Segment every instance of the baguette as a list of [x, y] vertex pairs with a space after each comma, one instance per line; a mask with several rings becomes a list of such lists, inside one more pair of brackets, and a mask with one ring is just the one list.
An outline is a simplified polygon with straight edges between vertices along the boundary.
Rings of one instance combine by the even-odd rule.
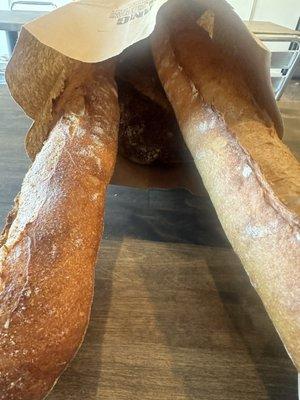
[[47, 140], [26, 175], [14, 208], [10, 214], [0, 242], [0, 400], [39, 400], [47, 394], [78, 349], [82, 341], [88, 324], [93, 296], [94, 268], [99, 243], [102, 233], [105, 195], [107, 185], [112, 175], [117, 149], [118, 119], [118, 108], [116, 87], [113, 76], [113, 64], [109, 62], [99, 65], [84, 65], [69, 81], [66, 90], [56, 105], [56, 120]]
[[152, 39], [152, 49], [158, 73], [170, 102], [173, 107], [184, 138], [213, 203], [225, 232], [235, 251], [240, 258], [248, 274], [296, 367], [300, 370], [300, 224], [299, 218], [300, 200], [300, 166], [296, 159], [278, 137], [271, 120], [258, 106], [245, 82], [242, 65], [237, 57], [224, 53], [205, 30], [198, 24], [199, 14], [189, 7], [189, 3], [175, 1], [166, 5], [158, 16], [157, 26]]

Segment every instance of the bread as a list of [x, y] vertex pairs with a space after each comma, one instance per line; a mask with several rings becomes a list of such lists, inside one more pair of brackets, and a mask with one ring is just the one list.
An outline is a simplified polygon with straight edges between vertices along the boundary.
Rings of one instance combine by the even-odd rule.
[[173, 111], [160, 82], [155, 68], [148, 38], [135, 44], [124, 51], [120, 58], [116, 73], [118, 86], [120, 111], [119, 144], [119, 152], [126, 158], [138, 164], [162, 164], [169, 165], [192, 161], [181, 134]]
[[118, 79], [118, 86], [120, 113], [119, 140], [119, 150], [120, 154], [131, 161], [139, 164], [148, 165], [152, 164], [161, 165], [174, 166], [174, 164], [184, 163], [192, 161], [189, 153], [180, 133], [175, 116], [167, 111], [158, 104], [137, 90], [129, 82]]
[[184, 138], [213, 203], [225, 232], [235, 251], [239, 256], [248, 274], [296, 367], [300, 370], [300, 225], [299, 219], [300, 195], [300, 164], [278, 137], [271, 119], [259, 107], [244, 79], [243, 66], [239, 58], [232, 54], [226, 54], [197, 22], [200, 16], [195, 9], [189, 7], [189, 2], [174, 1], [167, 4], [158, 16], [157, 25], [152, 41], [152, 48], [159, 76], [174, 110]]
[[[39, 400], [47, 394], [78, 349], [83, 339], [89, 319], [94, 287], [94, 267], [99, 243], [103, 228], [103, 216], [106, 188], [112, 174], [117, 150], [118, 116], [117, 94], [113, 74], [113, 65], [109, 62], [99, 65], [85, 65], [68, 80], [68, 86], [56, 105], [56, 120], [48, 138], [25, 177], [20, 193], [1, 237], [0, 266], [0, 400]], [[74, 88], [69, 91], [70, 84]]]

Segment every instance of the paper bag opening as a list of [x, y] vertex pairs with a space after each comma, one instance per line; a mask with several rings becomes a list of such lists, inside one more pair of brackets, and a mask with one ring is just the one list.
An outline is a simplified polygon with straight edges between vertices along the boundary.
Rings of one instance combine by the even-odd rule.
[[[132, 59], [136, 58], [136, 53], [130, 49], [132, 45], [148, 37], [155, 27], [156, 15], [167, 0], [121, 1], [106, 2], [98, 1], [86, 3], [82, 1], [69, 4], [41, 18], [26, 25], [22, 30], [12, 58], [7, 68], [7, 81], [13, 97], [34, 121], [27, 137], [27, 151], [32, 157], [40, 149], [49, 132], [49, 125], [52, 115], [52, 105], [64, 89], [66, 81], [73, 68], [83, 62], [99, 62], [120, 54], [124, 50], [129, 48], [127, 56], [132, 52]], [[269, 75], [270, 57], [268, 51], [255, 40], [238, 16], [224, 0], [189, 0], [189, 6], [199, 8], [199, 23], [206, 29], [214, 40], [223, 47], [225, 52], [240, 58], [247, 83], [261, 109], [265, 111], [274, 124], [279, 135], [282, 136], [282, 121], [274, 97]], [[181, 162], [160, 163], [150, 166], [137, 160], [139, 150], [128, 156], [129, 160], [124, 157], [125, 140], [121, 149], [112, 183], [143, 187], [185, 187], [195, 193], [200, 179], [192, 162], [185, 157], [185, 146], [179, 143], [178, 149], [171, 149], [170, 154], [182, 151], [183, 156]], [[159, 157], [166, 157], [168, 141], [155, 145], [145, 156], [155, 158], [159, 149]], [[163, 108], [163, 100], [153, 99], [149, 93], [146, 96]], [[153, 137], [159, 136], [159, 126], [153, 128]], [[133, 88], [144, 95], [145, 88]], [[124, 80], [121, 76], [119, 87]]]

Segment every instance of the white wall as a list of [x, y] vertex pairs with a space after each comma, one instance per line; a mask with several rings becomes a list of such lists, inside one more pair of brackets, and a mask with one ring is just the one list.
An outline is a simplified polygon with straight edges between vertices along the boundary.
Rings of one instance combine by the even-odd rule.
[[[300, 14], [300, 0], [227, 0], [234, 8], [243, 20], [269, 21], [295, 30]], [[286, 51], [289, 47], [289, 43], [265, 43], [271, 51]], [[300, 65], [295, 72], [294, 76], [300, 77]]]
[[300, 16], [300, 0], [226, 0], [231, 4], [242, 19], [246, 20], [250, 20], [251, 10], [252, 10], [253, 17], [251, 18], [254, 20], [261, 20], [273, 22], [290, 28], [295, 29], [298, 19]]
[[254, 10], [253, 20], [267, 20], [290, 28], [295, 29], [297, 23], [300, 16], [300, 0], [258, 0], [256, 6]]
[[227, 2], [231, 4], [235, 10], [243, 20], [249, 20], [250, 14], [251, 12], [252, 2], [253, 4], [252, 0], [227, 0]]

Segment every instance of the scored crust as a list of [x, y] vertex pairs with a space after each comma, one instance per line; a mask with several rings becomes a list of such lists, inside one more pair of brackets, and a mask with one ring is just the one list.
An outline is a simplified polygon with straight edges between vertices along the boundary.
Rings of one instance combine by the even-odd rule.
[[[233, 60], [224, 60], [218, 48], [205, 31], [197, 25], [193, 15], [181, 3], [175, 2], [166, 6], [158, 18], [157, 28], [152, 41], [153, 53], [159, 75], [175, 113], [186, 143], [193, 156], [196, 165], [214, 205], [225, 232], [234, 249], [239, 256], [253, 284], [261, 298], [290, 356], [299, 370], [300, 366], [300, 300], [299, 291], [300, 273], [299, 186], [299, 165], [292, 154], [280, 141], [268, 117], [261, 112], [243, 80], [243, 75], [238, 63], [233, 64]], [[227, 62], [235, 66], [227, 72]]]
[[104, 207], [106, 188], [113, 171], [117, 148], [118, 116], [117, 94], [113, 76], [113, 66], [104, 64], [91, 67], [81, 73], [86, 76], [68, 98], [63, 98], [57, 106], [58, 120], [24, 179], [15, 208], [4, 231], [0, 253], [1, 279], [0, 302], [0, 400], [39, 400], [47, 394], [78, 349], [82, 341], [88, 324], [94, 289], [94, 267], [103, 227]]

